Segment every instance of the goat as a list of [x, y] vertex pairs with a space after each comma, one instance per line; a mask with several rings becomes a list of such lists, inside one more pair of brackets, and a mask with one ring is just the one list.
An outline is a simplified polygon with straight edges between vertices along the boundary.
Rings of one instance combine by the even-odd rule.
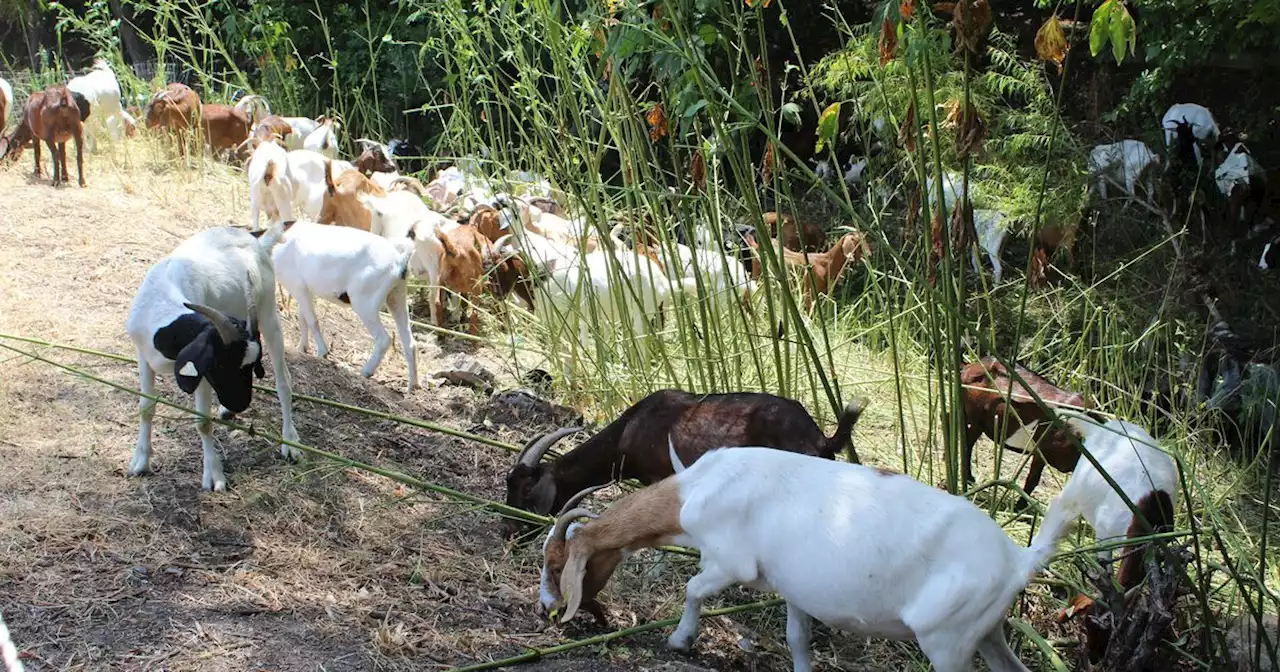
[[[828, 439], [802, 404], [794, 400], [765, 393], [694, 394], [669, 388], [651, 393], [621, 413], [618, 418], [576, 448], [551, 463], [541, 464], [542, 457], [561, 439], [582, 429], [560, 429], [530, 442], [519, 455], [506, 480], [506, 505], [546, 515], [562, 508], [573, 493], [617, 479], [635, 479], [648, 486], [674, 473], [665, 445], [668, 435], [673, 436], [678, 453], [688, 462], [694, 462], [707, 451], [723, 446], [756, 445], [832, 459], [847, 446], [850, 461], [859, 461], [849, 437], [861, 414], [861, 404], [852, 401], [840, 416], [835, 433]], [[518, 532], [521, 526], [517, 521], [507, 520], [508, 534]]]
[[1146, 144], [1137, 140], [1127, 139], [1116, 143], [1095, 146], [1091, 152], [1088, 164], [1090, 172], [1095, 176], [1099, 198], [1105, 200], [1107, 196], [1107, 186], [1109, 182], [1122, 187], [1125, 193], [1133, 197], [1137, 197], [1137, 186], [1141, 183], [1146, 188], [1149, 197], [1154, 196], [1156, 189], [1156, 174], [1161, 162], [1160, 157], [1150, 150]]
[[322, 123], [327, 119], [323, 116], [318, 119], [313, 119], [305, 117], [288, 117], [282, 116], [281, 118], [292, 128], [292, 132], [289, 137], [288, 149], [293, 150], [303, 149], [304, 140], [313, 132], [319, 128]]
[[[1179, 480], [1174, 460], [1159, 449], [1156, 441], [1144, 428], [1119, 419], [1105, 420], [1077, 411], [1063, 410], [1058, 413], [1059, 419], [1083, 446], [1099, 465], [1087, 460], [1079, 465], [1046, 515], [1044, 528], [1069, 523], [1082, 516], [1093, 527], [1096, 539], [1100, 544], [1121, 539], [1147, 536], [1150, 532], [1171, 529], [1174, 521], [1174, 504]], [[1140, 584], [1146, 576], [1143, 546], [1127, 550], [1120, 563], [1117, 583], [1126, 591]], [[1109, 632], [1086, 618], [1086, 643], [1091, 661], [1096, 662], [1102, 658], [1109, 642]], [[1025, 424], [1006, 444], [1016, 450], [1030, 450], [1031, 438], [1041, 420]], [[1058, 615], [1062, 619], [1092, 610], [1093, 600], [1078, 594], [1068, 608]], [[1102, 475], [1098, 466], [1111, 478], [1142, 516], [1138, 518]], [[1112, 549], [1098, 550], [1097, 557], [1104, 567], [1109, 567]]]
[[474, 227], [489, 240], [495, 242], [510, 232], [506, 223], [497, 209], [487, 205], [482, 205], [474, 210], [468, 219], [468, 223]]
[[[1061, 472], [1070, 473], [1076, 466], [1080, 453], [1067, 431], [1044, 426], [1035, 437], [1036, 447], [1029, 451], [1019, 451], [1004, 440], [1026, 424], [1044, 420], [1048, 417], [1037, 401], [1036, 396], [1047, 405], [1092, 410], [1093, 403], [1081, 394], [1062, 389], [1038, 374], [1020, 365], [1016, 366], [1016, 372], [1023, 382], [1015, 382], [1005, 365], [995, 358], [989, 356], [963, 366], [959, 375], [962, 391], [962, 412], [966, 429], [966, 438], [962, 461], [963, 480], [967, 484], [972, 482], [972, 456], [974, 445], [984, 433], [998, 446], [1004, 445], [1004, 449], [1033, 454], [1023, 489], [1029, 496], [1039, 484], [1046, 463]], [[1025, 508], [1026, 500], [1019, 499], [1017, 509]]]
[[260, 229], [260, 211], [265, 208], [270, 222], [293, 220], [294, 191], [292, 177], [289, 170], [288, 152], [273, 139], [262, 143], [254, 150], [246, 170], [250, 187], [250, 205], [252, 225], [254, 232]]
[[[798, 222], [793, 215], [774, 212], [768, 212], [763, 214], [764, 229], [771, 235], [781, 238], [785, 248], [798, 252], [822, 252], [826, 244], [826, 233], [821, 227], [810, 221]], [[781, 221], [781, 232], [777, 229]]]
[[211, 150], [215, 155], [221, 150], [233, 150], [248, 139], [251, 125], [248, 115], [245, 111], [228, 105], [212, 103], [206, 103], [201, 106], [201, 128], [205, 135], [205, 139]]
[[[276, 128], [276, 121], [267, 122], [270, 119], [281, 120], [281, 118], [272, 114], [269, 103], [266, 98], [260, 95], [252, 94], [241, 97], [233, 106], [244, 112], [255, 126], [267, 123]], [[282, 132], [277, 128], [278, 135], [283, 138], [290, 134], [291, 130]]]
[[[492, 244], [474, 226], [463, 224], [441, 232], [438, 237], [443, 249], [439, 264], [439, 286], [460, 296], [463, 300], [463, 312], [469, 314], [469, 330], [473, 335], [478, 333], [477, 314], [474, 305], [485, 284], [485, 274], [488, 264], [493, 257]], [[444, 294], [438, 290], [434, 290], [437, 295], [437, 313], [441, 318], [444, 314]]]
[[136, 127], [136, 121], [122, 106], [120, 85], [109, 64], [104, 59], [96, 59], [91, 70], [86, 74], [73, 78], [66, 83], [68, 89], [83, 96], [91, 104], [92, 113], [87, 121], [87, 133], [91, 151], [96, 152], [98, 136], [101, 128], [106, 130], [115, 141], [119, 141], [130, 127]]
[[[3, 139], [8, 115], [13, 108], [14, 97], [12, 88], [8, 81], [0, 76], [0, 139]], [[3, 155], [3, 148], [0, 148], [0, 155]]]
[[[1260, 215], [1266, 216], [1268, 186], [1265, 173], [1243, 142], [1236, 142], [1230, 149], [1225, 159], [1215, 171], [1215, 183], [1219, 190], [1228, 200], [1227, 222], [1231, 226], [1235, 226], [1242, 222], [1248, 223]], [[1246, 216], [1246, 206], [1251, 206], [1252, 216]]]
[[320, 153], [331, 159], [336, 159], [338, 150], [336, 133], [337, 121], [331, 118], [323, 118], [317, 128], [303, 137], [302, 148]]
[[[1015, 544], [995, 522], [971, 502], [897, 473], [758, 447], [712, 450], [686, 469], [669, 443], [676, 475], [619, 501], [599, 516], [582, 508], [569, 511], [557, 519], [543, 564], [564, 606], [561, 622], [570, 621], [591, 590], [601, 587], [621, 559], [621, 552], [671, 543], [700, 549], [700, 572], [687, 583], [684, 614], [668, 641], [670, 649], [689, 650], [697, 638], [703, 601], [736, 583], [780, 594], [787, 604], [786, 637], [796, 672], [811, 672], [810, 631], [814, 617], [831, 627], [881, 637], [916, 640], [936, 671], [953, 672], [969, 669], [976, 651], [994, 671], [1027, 671], [1006, 642], [1003, 629], [1006, 612], [1017, 595], [1048, 562], [1068, 522], [1045, 523], [1028, 548]], [[563, 541], [561, 552], [553, 554], [551, 546]]]
[[398, 174], [397, 167], [386, 146], [367, 139], [361, 138], [356, 141], [366, 147], [352, 162], [355, 168], [367, 176], [377, 173], [393, 173]]
[[[282, 414], [282, 438], [298, 442], [291, 411], [291, 383], [284, 357], [283, 340], [276, 308], [274, 271], [269, 252], [285, 230], [279, 225], [258, 237], [232, 226], [209, 229], [190, 237], [152, 267], [142, 281], [127, 318], [126, 329], [138, 352], [141, 425], [137, 445], [127, 473], [133, 477], [145, 473], [150, 465], [155, 374], [174, 372], [179, 389], [195, 396], [195, 411], [202, 416], [196, 421], [204, 452], [202, 485], [205, 490], [225, 491], [226, 479], [208, 418], [215, 393], [225, 415], [243, 412], [251, 403], [254, 376], [263, 378], [262, 351], [269, 353]], [[292, 460], [301, 456], [299, 451], [287, 444], [280, 444], [281, 453]]]
[[23, 116], [13, 134], [0, 144], [0, 156], [16, 159], [28, 142], [32, 143], [34, 158], [34, 174], [38, 179], [41, 175], [40, 157], [41, 153], [40, 142], [44, 141], [48, 147], [53, 165], [52, 185], [56, 187], [69, 180], [66, 152], [66, 141], [75, 139], [79, 185], [83, 188], [86, 184], [83, 173], [83, 121], [88, 112], [80, 106], [71, 91], [64, 86], [54, 85], [41, 92], [32, 93], [25, 104]]
[[1216, 143], [1220, 134], [1220, 130], [1211, 112], [1203, 106], [1192, 103], [1177, 103], [1168, 108], [1161, 121], [1166, 149], [1172, 149], [1178, 139], [1177, 130], [1180, 124], [1185, 126], [1194, 134], [1191, 146], [1196, 164], [1200, 164], [1202, 159], [1199, 142]]
[[361, 371], [365, 378], [372, 376], [391, 344], [391, 340], [379, 317], [380, 308], [386, 306], [394, 318], [408, 369], [407, 393], [414, 391], [418, 381], [413, 338], [407, 301], [407, 274], [415, 246], [411, 237], [393, 241], [358, 229], [322, 225], [309, 222], [296, 222], [290, 227], [281, 244], [274, 249], [272, 257], [278, 280], [297, 301], [300, 315], [300, 350], [308, 353], [310, 342], [309, 334], [314, 332], [317, 356], [324, 358], [329, 352], [319, 328], [314, 306], [316, 296], [336, 302], [349, 304], [374, 339], [374, 349]]
[[490, 279], [490, 291], [501, 300], [513, 293], [523, 301], [531, 312], [535, 311], [532, 277], [528, 266], [520, 254], [520, 250], [513, 240], [514, 234], [507, 234], [498, 238], [491, 246], [491, 256], [486, 262]]
[[[870, 252], [870, 247], [863, 235], [855, 230], [844, 235], [834, 243], [828, 251], [821, 253], [802, 253], [783, 248], [781, 261], [785, 270], [798, 274], [804, 293], [806, 309], [811, 307], [817, 295], [828, 294], [839, 281], [848, 263], [862, 261]], [[761, 276], [763, 266], [755, 239], [748, 239], [748, 245], [753, 249], [754, 257], [751, 277], [756, 280]]]
[[288, 146], [289, 139], [293, 132], [292, 128], [283, 118], [276, 115], [269, 115], [256, 122], [253, 133], [254, 137], [263, 142], [273, 136], [279, 139], [283, 145]]
[[[992, 265], [993, 271], [992, 285], [999, 285], [1002, 274], [1001, 253], [1009, 230], [1004, 226], [1005, 214], [996, 210], [980, 209], [975, 209], [973, 213], [975, 229], [978, 236], [978, 244], [986, 253]], [[981, 269], [977, 249], [970, 248], [971, 261], [975, 274], [981, 275]]]
[[164, 128], [178, 143], [180, 155], [186, 159], [190, 130], [199, 124], [202, 106], [199, 96], [185, 84], [170, 82], [164, 90], [156, 94], [149, 102], [146, 114], [146, 124], [148, 129]]

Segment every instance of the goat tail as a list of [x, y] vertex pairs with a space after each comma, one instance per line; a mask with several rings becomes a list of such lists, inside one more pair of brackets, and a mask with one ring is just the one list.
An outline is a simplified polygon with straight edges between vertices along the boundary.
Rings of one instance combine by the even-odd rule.
[[837, 428], [834, 434], [827, 442], [823, 451], [823, 456], [831, 459], [848, 445], [850, 462], [859, 463], [856, 452], [850, 444], [851, 434], [865, 407], [866, 403], [863, 399], [854, 398], [846, 406], [840, 417]]
[[324, 177], [326, 190], [329, 196], [334, 196], [336, 192], [336, 188], [333, 181], [332, 160], [326, 158], [324, 162], [325, 166], [324, 173]]

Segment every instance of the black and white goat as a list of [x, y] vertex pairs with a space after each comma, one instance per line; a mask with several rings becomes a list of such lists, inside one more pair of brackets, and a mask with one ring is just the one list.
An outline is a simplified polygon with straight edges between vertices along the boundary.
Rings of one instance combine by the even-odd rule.
[[[208, 416], [215, 394], [228, 415], [243, 412], [251, 403], [254, 376], [263, 377], [262, 352], [264, 345], [270, 357], [281, 408], [283, 439], [298, 441], [291, 414], [291, 382], [284, 358], [283, 340], [276, 306], [274, 273], [269, 251], [286, 228], [278, 224], [259, 237], [241, 229], [226, 227], [205, 230], [187, 239], [147, 272], [132, 305], [125, 327], [137, 350], [140, 398], [141, 425], [135, 451], [127, 472], [134, 477], [148, 471], [150, 464], [155, 375], [173, 372], [180, 390], [195, 395], [195, 411]], [[202, 484], [205, 490], [226, 490], [226, 479], [212, 433], [212, 422], [203, 416], [196, 421], [204, 456]], [[282, 443], [280, 452], [291, 459], [301, 456], [299, 450]]]

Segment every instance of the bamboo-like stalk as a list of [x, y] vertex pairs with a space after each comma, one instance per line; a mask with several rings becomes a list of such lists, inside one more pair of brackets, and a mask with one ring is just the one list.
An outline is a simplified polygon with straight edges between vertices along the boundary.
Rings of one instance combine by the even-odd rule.
[[[611, 632], [540, 649], [534, 647], [522, 654], [498, 660], [452, 668], [446, 672], [476, 672], [482, 670], [491, 670], [534, 661], [553, 655], [588, 646], [606, 643], [615, 640], [675, 625], [679, 622], [680, 618], [669, 618]], [[784, 601], [780, 599], [770, 599], [747, 604], [701, 611], [702, 618], [731, 615], [758, 611], [782, 605]]]

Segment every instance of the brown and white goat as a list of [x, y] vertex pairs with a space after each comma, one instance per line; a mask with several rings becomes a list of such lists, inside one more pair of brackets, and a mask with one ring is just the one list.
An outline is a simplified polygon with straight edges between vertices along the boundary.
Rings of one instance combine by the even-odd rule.
[[222, 151], [233, 151], [249, 138], [251, 123], [247, 112], [229, 105], [210, 103], [201, 105], [201, 126], [206, 142], [215, 156]]
[[169, 83], [164, 90], [156, 94], [149, 103], [146, 114], [146, 124], [148, 129], [164, 128], [178, 143], [180, 155], [185, 158], [187, 154], [187, 144], [190, 140], [190, 131], [200, 122], [201, 102], [199, 96], [190, 87], [180, 83]]
[[[827, 252], [815, 253], [795, 252], [784, 247], [782, 261], [787, 271], [798, 273], [803, 289], [806, 308], [812, 307], [816, 294], [829, 294], [838, 282], [849, 262], [859, 262], [870, 254], [870, 248], [864, 235], [857, 230], [843, 235]], [[753, 237], [747, 237], [747, 244], [753, 251], [752, 279], [758, 279], [762, 272], [763, 267], [758, 244]]]
[[513, 293], [525, 302], [530, 312], [534, 312], [534, 282], [528, 265], [515, 244], [512, 233], [498, 238], [492, 245], [490, 259], [485, 263], [488, 269], [490, 290], [501, 302]]
[[[793, 215], [774, 212], [768, 212], [763, 214], [764, 229], [772, 236], [780, 236], [786, 249], [798, 252], [822, 252], [826, 244], [826, 232], [817, 224], [808, 220], [800, 223]], [[782, 224], [781, 234], [777, 233], [779, 220]]]
[[0, 156], [16, 159], [29, 141], [33, 148], [36, 178], [41, 176], [40, 156], [42, 140], [48, 147], [53, 165], [52, 185], [57, 186], [69, 179], [66, 152], [66, 143], [73, 138], [76, 145], [79, 186], [86, 187], [83, 172], [83, 121], [88, 115], [87, 103], [82, 107], [69, 89], [62, 85], [56, 85], [31, 95], [25, 105], [22, 119], [12, 135], [5, 140], [0, 147]]
[[[828, 439], [805, 408], [797, 401], [764, 393], [695, 394], [673, 389], [655, 391], [622, 412], [620, 416], [581, 445], [552, 462], [541, 464], [542, 457], [561, 439], [582, 429], [567, 427], [529, 442], [506, 477], [506, 505], [546, 515], [560, 509], [575, 492], [619, 479], [635, 479], [644, 484], [652, 484], [674, 473], [667, 450], [668, 434], [674, 439], [677, 453], [685, 463], [692, 463], [708, 450], [724, 446], [760, 446], [834, 459], [836, 454], [847, 447], [851, 461], [857, 461], [856, 451], [848, 441], [861, 412], [858, 403], [851, 403], [840, 416], [837, 429]], [[505, 522], [508, 535], [517, 534], [524, 527], [518, 520]]]
[[[446, 232], [439, 232], [438, 236], [444, 250], [441, 258], [439, 286], [461, 296], [464, 314], [469, 314], [469, 332], [474, 335], [478, 333], [478, 314], [474, 307], [480, 293], [484, 290], [486, 265], [493, 257], [492, 244], [476, 228], [468, 224], [462, 224]], [[445, 316], [444, 303], [445, 296], [442, 291], [439, 296], [438, 316]]]
[[[1093, 403], [1081, 394], [1062, 389], [1036, 373], [1020, 365], [1016, 366], [1016, 373], [1027, 386], [1013, 380], [1004, 364], [990, 356], [964, 366], [960, 372], [966, 438], [962, 462], [962, 472], [965, 483], [972, 483], [972, 454], [975, 443], [984, 433], [997, 445], [1016, 452], [1025, 452], [1010, 446], [1005, 440], [1028, 423], [1045, 421], [1048, 417], [1031, 393], [1048, 405], [1092, 410]], [[1046, 463], [1061, 472], [1068, 473], [1074, 469], [1080, 456], [1078, 449], [1069, 432], [1043, 423], [1035, 436], [1036, 445], [1023, 488], [1028, 495], [1038, 486]], [[1017, 509], [1026, 506], [1026, 500], [1020, 500]]]
[[372, 212], [362, 199], [367, 196], [385, 197], [387, 192], [357, 170], [344, 171], [334, 176], [331, 163], [326, 166], [325, 178], [326, 190], [322, 207], [317, 221], [322, 224], [335, 224], [370, 231], [372, 221]]

